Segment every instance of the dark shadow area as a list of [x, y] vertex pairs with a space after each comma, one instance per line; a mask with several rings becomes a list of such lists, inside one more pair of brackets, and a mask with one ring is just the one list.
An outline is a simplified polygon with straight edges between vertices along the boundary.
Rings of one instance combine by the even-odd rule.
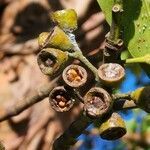
[[56, 10], [55, 11], [63, 9], [63, 8], [60, 3], [60, 0], [48, 0], [50, 7], [51, 5], [52, 10]]
[[8, 122], [12, 130], [16, 133], [21, 136], [21, 135], [25, 135], [27, 133], [28, 129], [29, 118], [25, 118], [27, 119], [23, 119], [22, 121], [16, 123], [11, 119], [8, 120]]
[[17, 35], [17, 42], [21, 42], [34, 38], [36, 38], [41, 32], [46, 31], [50, 28], [51, 24], [49, 15], [49, 11], [41, 5], [38, 3], [31, 3], [26, 7], [19, 13], [18, 14], [15, 19], [15, 22], [11, 30], [13, 34]]
[[[97, 49], [104, 40], [105, 39], [105, 35], [109, 32], [110, 28], [108, 23], [107, 23], [105, 19], [102, 23], [102, 24], [97, 25], [102, 29], [102, 33], [97, 36], [90, 41], [87, 41], [86, 37], [86, 33], [81, 27], [84, 22], [85, 22], [94, 14], [101, 12], [101, 10], [98, 4], [97, 5], [97, 1], [94, 0], [90, 5], [88, 11], [84, 17], [84, 18], [79, 19], [78, 22], [78, 26], [79, 26], [77, 31], [76, 31], [75, 35], [77, 35], [76, 37], [77, 41], [80, 45], [80, 47], [83, 51], [83, 54], [86, 55], [88, 51], [89, 52], [94, 49]], [[92, 28], [91, 30], [93, 30]]]
[[137, 20], [140, 15], [142, 5], [142, 1], [140, 0], [126, 0], [128, 1], [123, 1], [123, 4], [124, 8], [122, 21], [123, 29], [123, 37], [125, 44], [126, 47], [128, 47], [128, 44], [131, 39], [132, 39], [135, 33], [135, 26], [134, 21]]

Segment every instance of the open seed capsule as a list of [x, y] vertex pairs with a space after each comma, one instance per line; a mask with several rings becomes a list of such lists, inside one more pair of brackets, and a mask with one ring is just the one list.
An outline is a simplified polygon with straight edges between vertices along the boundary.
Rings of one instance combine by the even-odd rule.
[[115, 113], [112, 113], [110, 117], [110, 118], [101, 124], [100, 128], [99, 129], [100, 134], [101, 138], [108, 140], [115, 140], [119, 138], [120, 138], [126, 134], [126, 127], [124, 121], [119, 114]]
[[75, 88], [83, 86], [86, 82], [87, 80], [87, 74], [86, 70], [82, 67], [78, 65], [69, 65], [69, 66], [65, 68], [62, 75], [63, 79], [67, 85], [71, 86], [69, 87], [73, 87]]
[[148, 87], [142, 87], [137, 89], [131, 93], [131, 97], [138, 106], [142, 109], [149, 113], [150, 113], [150, 86], [146, 86]]
[[103, 64], [99, 67], [98, 72], [99, 77], [102, 83], [107, 86], [117, 86], [123, 79], [125, 75], [125, 71], [123, 67], [120, 65], [116, 63], [107, 63]]
[[65, 86], [60, 86], [55, 88], [50, 92], [49, 99], [50, 103], [53, 109], [59, 112], [64, 112], [70, 110], [72, 108], [75, 101], [71, 96], [69, 92], [63, 87]]
[[47, 75], [51, 75], [57, 73], [61, 68], [62, 70], [63, 66], [68, 59], [68, 57], [67, 53], [57, 49], [51, 48], [45, 48], [47, 49], [43, 49], [38, 55], [37, 60], [39, 67], [44, 74]]
[[50, 16], [53, 22], [65, 31], [71, 32], [77, 29], [77, 16], [76, 12], [72, 9], [65, 9], [67, 10], [63, 10], [55, 11], [55, 12], [50, 14]]
[[44, 32], [40, 34], [38, 40], [40, 48], [41, 47], [48, 47], [48, 48], [50, 47], [60, 49], [64, 51], [70, 51], [73, 47], [73, 45], [70, 39], [66, 33], [61, 29], [57, 26], [50, 32], [52, 33], [46, 32]]
[[86, 115], [92, 118], [96, 118], [100, 117], [105, 114], [108, 113], [109, 109], [111, 108], [112, 100], [109, 94], [106, 90], [103, 89], [98, 87], [93, 87], [95, 88], [91, 88], [87, 93], [84, 98], [84, 110], [86, 114]]

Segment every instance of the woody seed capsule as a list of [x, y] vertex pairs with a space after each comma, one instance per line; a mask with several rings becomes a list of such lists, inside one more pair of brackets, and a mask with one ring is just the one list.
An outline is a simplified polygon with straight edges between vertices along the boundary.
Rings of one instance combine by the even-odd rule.
[[106, 90], [103, 89], [98, 87], [93, 87], [95, 88], [91, 88], [87, 93], [84, 98], [84, 110], [86, 115], [92, 118], [96, 118], [100, 117], [105, 114], [110, 110], [112, 102], [112, 100], [109, 94]]
[[68, 59], [68, 57], [67, 53], [57, 49], [51, 48], [45, 48], [47, 49], [43, 49], [38, 55], [37, 60], [39, 67], [44, 74], [47, 75], [51, 75], [55, 74], [61, 69], [62, 69], [65, 63]]
[[125, 71], [123, 67], [120, 65], [116, 63], [106, 63], [104, 64], [103, 64], [99, 67], [98, 72], [99, 77], [102, 83], [107, 86], [116, 86], [120, 84], [123, 79], [125, 75]]
[[50, 92], [49, 99], [49, 101], [53, 109], [59, 112], [63, 112], [68, 111], [72, 108], [75, 101], [70, 95], [68, 91], [66, 90], [64, 86], [59, 86], [55, 88]]
[[73, 87], [75, 88], [83, 86], [86, 82], [87, 80], [87, 74], [86, 70], [82, 67], [78, 65], [69, 65], [69, 66], [65, 68], [62, 75], [63, 79], [67, 85], [71, 86], [69, 87]]

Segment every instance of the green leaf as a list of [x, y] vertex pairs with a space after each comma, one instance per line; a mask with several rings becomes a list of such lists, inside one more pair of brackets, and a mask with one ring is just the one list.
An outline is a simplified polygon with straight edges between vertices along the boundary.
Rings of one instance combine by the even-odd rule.
[[148, 115], [144, 117], [142, 121], [141, 127], [141, 131], [142, 133], [150, 131], [150, 115]]
[[132, 119], [127, 121], [126, 122], [127, 131], [130, 133], [132, 133], [136, 132], [137, 127], [137, 123], [135, 118]]
[[[125, 43], [125, 45], [132, 56], [133, 57], [138, 57], [143, 56], [147, 54], [150, 54], [150, 0], [123, 0], [123, 5], [124, 9], [122, 21], [121, 23], [123, 28], [123, 39]], [[110, 25], [111, 23], [111, 10], [113, 5], [113, 1], [115, 0], [97, 0], [106, 17], [106, 21], [107, 20]], [[148, 75], [150, 78], [150, 65], [144, 64], [142, 64], [142, 67]]]

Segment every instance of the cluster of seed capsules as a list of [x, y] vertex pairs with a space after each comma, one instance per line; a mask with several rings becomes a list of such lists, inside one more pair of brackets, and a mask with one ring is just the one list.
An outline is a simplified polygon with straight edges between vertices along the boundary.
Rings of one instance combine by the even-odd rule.
[[[65, 85], [56, 87], [50, 92], [49, 99], [52, 108], [59, 112], [63, 112], [68, 111], [72, 108], [76, 98], [78, 97], [73, 94], [74, 91], [78, 91], [78, 88], [86, 86], [87, 78], [88, 78], [88, 74], [85, 68], [81, 66], [76, 64], [72, 64], [67, 66], [69, 59], [69, 54], [75, 52], [75, 48], [77, 45], [73, 33], [77, 28], [77, 16], [76, 12], [72, 9], [68, 9], [66, 10], [62, 10], [51, 13], [51, 18], [55, 26], [50, 32], [44, 32], [40, 34], [38, 39], [39, 41], [39, 45], [42, 49], [38, 55], [37, 60], [39, 67], [43, 74], [56, 77], [58, 75], [62, 74], [62, 78]], [[101, 123], [99, 129], [100, 135], [103, 139], [112, 140], [117, 139], [121, 137], [126, 133], [126, 129], [124, 121], [118, 113], [112, 112], [113, 99], [111, 95], [107, 91], [106, 89], [98, 86], [91, 88], [85, 95], [83, 98], [84, 106], [83, 110], [85, 115], [93, 119], [101, 118], [105, 118]], [[116, 63], [103, 63], [97, 70], [97, 74], [99, 78], [99, 82], [106, 87], [116, 87], [123, 79], [125, 75], [124, 68], [120, 65]], [[135, 96], [134, 92], [132, 97], [136, 97]]]

